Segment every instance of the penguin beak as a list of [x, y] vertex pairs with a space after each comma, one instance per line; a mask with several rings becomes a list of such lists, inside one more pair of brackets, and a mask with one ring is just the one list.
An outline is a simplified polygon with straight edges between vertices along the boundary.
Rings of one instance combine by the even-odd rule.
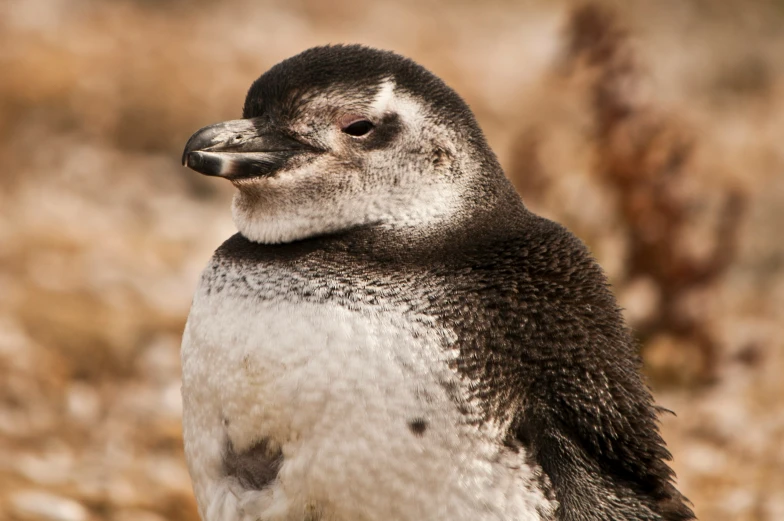
[[315, 148], [289, 137], [258, 118], [228, 121], [204, 127], [191, 136], [186, 145], [182, 158], [183, 165], [205, 175], [223, 177], [231, 180], [270, 176], [287, 164], [291, 158], [304, 152], [317, 152]]

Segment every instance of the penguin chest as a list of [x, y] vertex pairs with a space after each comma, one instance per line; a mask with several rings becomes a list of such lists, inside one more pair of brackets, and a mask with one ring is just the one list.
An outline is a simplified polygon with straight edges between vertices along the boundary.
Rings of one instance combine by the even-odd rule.
[[[366, 511], [391, 512], [400, 507], [391, 503], [406, 495], [412, 505], [416, 496], [429, 501], [445, 474], [452, 471], [451, 456], [461, 448], [460, 415], [449, 394], [457, 380], [448, 363], [453, 355], [435, 325], [415, 324], [399, 312], [350, 310], [328, 303], [299, 303], [223, 298], [199, 299], [198, 295], [189, 319], [183, 351], [183, 382], [186, 447], [188, 453], [188, 438], [203, 438], [206, 423], [216, 426], [208, 436], [217, 437], [236, 454], [249, 453], [261, 441], [282, 457], [274, 482], [290, 496], [301, 497], [318, 506], [328, 504], [353, 505], [361, 511], [341, 514], [357, 519], [373, 519]], [[379, 493], [381, 483], [399, 493]], [[216, 418], [198, 422], [208, 409]], [[194, 459], [202, 457], [193, 450]]]
[[337, 448], [343, 440], [352, 445], [359, 441], [381, 443], [411, 431], [409, 424], [426, 418], [436, 422], [448, 400], [444, 387], [454, 376], [448, 368], [451, 352], [432, 329], [412, 324], [395, 312], [365, 313], [327, 304], [237, 301], [212, 308], [200, 322], [202, 343], [191, 354], [208, 365], [210, 374], [205, 381], [219, 404], [229, 439], [238, 450], [250, 446], [262, 436], [281, 443], [316, 440]]
[[[426, 317], [411, 317], [394, 309], [355, 310], [329, 303], [310, 303], [197, 295], [189, 318], [183, 345], [184, 434], [186, 454], [202, 514], [207, 519], [348, 519], [360, 520], [421, 519], [507, 519], [513, 511], [519, 519], [538, 519], [536, 507], [543, 498], [532, 488], [533, 474], [517, 456], [504, 455], [496, 432], [484, 431], [473, 420], [463, 383], [449, 366], [457, 354], [451, 347], [449, 334]], [[247, 475], [233, 475], [233, 469], [244, 469]], [[254, 482], [256, 475], [268, 477]]]

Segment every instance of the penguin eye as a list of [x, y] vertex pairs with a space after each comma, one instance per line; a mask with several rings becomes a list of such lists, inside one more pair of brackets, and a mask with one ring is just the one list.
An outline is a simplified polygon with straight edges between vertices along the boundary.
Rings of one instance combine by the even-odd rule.
[[374, 127], [373, 123], [367, 120], [358, 120], [342, 128], [342, 132], [355, 137], [360, 137], [365, 135], [369, 133]]

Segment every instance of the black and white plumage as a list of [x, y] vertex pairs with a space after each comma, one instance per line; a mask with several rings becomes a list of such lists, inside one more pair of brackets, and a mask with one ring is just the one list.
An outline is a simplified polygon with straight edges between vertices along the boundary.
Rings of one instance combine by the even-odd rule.
[[199, 172], [229, 178], [238, 189], [232, 209], [239, 232], [216, 251], [198, 286], [182, 343], [185, 450], [201, 515], [206, 520], [563, 520], [676, 521], [694, 517], [671, 482], [669, 455], [658, 432], [655, 405], [639, 374], [639, 358], [602, 272], [581, 242], [563, 227], [528, 212], [508, 181], [465, 102], [439, 79], [411, 61], [394, 54], [358, 46], [330, 46], [310, 49], [273, 67], [252, 84], [241, 119], [204, 128], [189, 140], [182, 161]]

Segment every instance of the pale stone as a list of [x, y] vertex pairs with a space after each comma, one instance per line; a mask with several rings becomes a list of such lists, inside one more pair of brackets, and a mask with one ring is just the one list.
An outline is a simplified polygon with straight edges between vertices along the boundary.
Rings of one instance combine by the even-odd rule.
[[23, 491], [11, 496], [11, 502], [12, 510], [16, 516], [25, 519], [44, 521], [85, 521], [90, 517], [87, 509], [78, 502], [41, 491]]

